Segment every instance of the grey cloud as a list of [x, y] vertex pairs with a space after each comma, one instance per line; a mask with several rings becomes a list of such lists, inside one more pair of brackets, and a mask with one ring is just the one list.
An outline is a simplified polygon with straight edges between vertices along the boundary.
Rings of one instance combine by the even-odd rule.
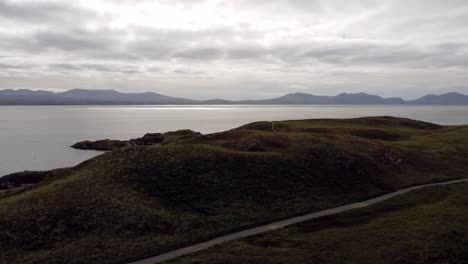
[[246, 46], [236, 47], [232, 48], [227, 51], [227, 57], [230, 59], [234, 59], [234, 60], [238, 59], [242, 60], [243, 59], [265, 59], [270, 55], [272, 54], [272, 50], [268, 48], [260, 46], [255, 46], [251, 45], [253, 46]]
[[436, 44], [436, 48], [440, 50], [445, 52], [450, 53], [467, 52], [468, 50], [468, 42], [447, 42], [437, 45]]
[[17, 69], [22, 67], [19, 66], [10, 64], [4, 63], [0, 63], [0, 69]]
[[[163, 3], [168, 4], [172, 4], [176, 3], [177, 4], [181, 4], [189, 6], [191, 6], [199, 4], [206, 2], [206, 0], [159, 0]], [[122, 0], [125, 1], [133, 1], [131, 0]]]
[[[278, 59], [286, 63], [293, 64], [324, 63], [339, 66], [390, 66], [390, 65], [406, 67], [425, 67], [440, 68], [456, 66], [466, 66], [466, 63], [461, 63], [466, 57], [465, 53], [460, 54], [455, 51], [465, 48], [464, 44], [456, 43], [450, 43], [431, 46], [422, 49], [421, 47], [412, 45], [401, 45], [366, 43], [344, 43], [326, 44], [310, 43], [309, 45], [292, 46], [288, 46], [277, 48], [274, 52]], [[306, 46], [313, 47], [308, 49]]]
[[193, 59], [200, 60], [209, 60], [220, 59], [223, 55], [223, 51], [217, 48], [213, 47], [207, 47], [205, 48], [191, 48], [177, 53], [172, 57], [179, 58]]
[[164, 68], [155, 66], [149, 66], [151, 67], [147, 67], [145, 68], [146, 72], [152, 73], [161, 72], [165, 69]]
[[59, 70], [78, 71], [87, 70], [106, 71], [113, 71], [113, 69], [109, 66], [104, 65], [100, 64], [69, 64], [61, 63], [59, 64], [55, 64], [49, 65], [49, 68], [53, 70]]
[[82, 63], [76, 63], [72, 64], [66, 63], [61, 63], [57, 64], [52, 64], [48, 66], [49, 70], [57, 71], [72, 72], [74, 73], [79, 72], [94, 71], [96, 72], [113, 73], [134, 74], [154, 71], [154, 69], [152, 70], [141, 69], [141, 67], [132, 65], [112, 64], [104, 64]]
[[63, 3], [51, 2], [19, 2], [8, 0], [0, 1], [0, 17], [11, 19], [15, 21], [41, 23], [58, 21], [63, 22], [67, 21], [70, 22], [77, 21], [73, 19], [86, 17], [95, 15], [89, 10], [75, 6], [68, 1]]
[[28, 53], [47, 53], [59, 51], [68, 55], [92, 59], [114, 59], [133, 60], [138, 59], [136, 55], [127, 50], [125, 50], [122, 43], [125, 36], [126, 32], [118, 30], [103, 29], [92, 31], [76, 28], [66, 31], [60, 30], [42, 30], [29, 34], [25, 34], [21, 36], [11, 35], [0, 35], [0, 49], [7, 49], [11, 51], [16, 51]]
[[462, 9], [454, 14], [444, 14], [444, 13], [432, 16], [419, 18], [412, 18], [405, 21], [399, 24], [395, 28], [395, 30], [401, 33], [405, 33], [409, 34], [417, 32], [421, 32], [425, 31], [432, 32], [439, 32], [443, 34], [452, 33], [454, 32], [454, 28], [458, 28], [464, 32], [468, 31], [468, 29], [464, 26], [468, 21], [468, 9], [465, 8], [465, 10]]
[[195, 70], [188, 68], [178, 68], [180, 69], [175, 69], [173, 72], [177, 74], [186, 75], [198, 75], [205, 74], [205, 72], [197, 70]]
[[141, 71], [137, 69], [125, 69], [127, 70], [122, 70], [121, 73], [126, 74], [132, 75], [135, 74], [141, 73]]
[[423, 59], [430, 55], [414, 47], [410, 47], [402, 45], [393, 46], [391, 45], [383, 45], [364, 43], [360, 44], [340, 45], [333, 48], [326, 48], [313, 50], [304, 54], [304, 58], [311, 57], [323, 62], [329, 63], [349, 65], [350, 64], [384, 64], [406, 63]]
[[321, 1], [315, 0], [258, 0], [254, 1], [244, 0], [233, 0], [229, 1], [223, 1], [222, 4], [227, 5], [231, 4], [241, 8], [251, 7], [259, 9], [280, 12], [288, 12], [292, 10], [297, 12], [304, 13], [306, 12], [310, 14], [318, 13], [322, 13], [326, 11], [322, 5]]
[[38, 48], [48, 49], [50, 48], [62, 50], [66, 51], [83, 50], [97, 49], [98, 50], [105, 50], [111, 47], [116, 42], [115, 35], [101, 34], [106, 32], [91, 32], [83, 30], [74, 30], [67, 32], [62, 32], [42, 31], [37, 33], [33, 36], [33, 40]]
[[39, 67], [38, 65], [28, 64], [20, 64], [4, 63], [0, 63], [0, 70], [8, 70], [21, 71], [34, 69]]
[[[117, 31], [112, 31], [96, 32], [87, 38], [95, 42], [90, 46], [94, 46], [103, 51], [101, 55], [96, 52], [96, 56], [100, 56], [105, 55], [109, 49], [113, 51], [116, 59], [137, 59], [162, 60], [168, 60], [174, 58], [205, 60], [219, 59], [223, 56], [224, 50], [212, 44], [217, 40], [221, 40], [230, 42], [234, 37], [238, 36], [237, 30], [230, 28], [223, 27], [200, 30], [168, 30], [137, 27], [129, 29], [125, 32]], [[131, 35], [133, 39], [124, 43], [121, 38], [127, 35]], [[101, 35], [108, 36], [107, 39], [101, 39], [102, 44], [98, 42]], [[81, 48], [89, 47], [86, 42]], [[121, 43], [120, 47], [113, 43]], [[253, 33], [247, 29], [247, 34]], [[73, 36], [70, 40], [76, 40]]]
[[[209, 30], [205, 31], [164, 31], [139, 29], [135, 38], [131, 41], [123, 41], [128, 31], [118, 30], [102, 29], [98, 31], [90, 31], [78, 29], [74, 29], [67, 32], [57, 31], [41, 31], [20, 39], [0, 38], [0, 46], [6, 43], [11, 48], [22, 49], [31, 52], [46, 52], [51, 49], [58, 50], [70, 55], [91, 59], [134, 61], [149, 60], [163, 61], [174, 59], [196, 60], [208, 62], [215, 60], [222, 60], [226, 62], [233, 60], [244, 60], [242, 61], [294, 64], [324, 63], [339, 66], [362, 65], [402, 65], [408, 67], [421, 67], [422, 62], [427, 67], [466, 67], [463, 61], [466, 57], [467, 44], [459, 42], [441, 43], [423, 48], [417, 45], [405, 44], [391, 44], [368, 41], [362, 41], [358, 42], [343, 40], [331, 42], [298, 42], [294, 44], [265, 47], [260, 45], [248, 45], [236, 43], [227, 44], [221, 47], [210, 43], [213, 38], [223, 39], [230, 31], [226, 29]], [[202, 44], [191, 45], [194, 41]]]

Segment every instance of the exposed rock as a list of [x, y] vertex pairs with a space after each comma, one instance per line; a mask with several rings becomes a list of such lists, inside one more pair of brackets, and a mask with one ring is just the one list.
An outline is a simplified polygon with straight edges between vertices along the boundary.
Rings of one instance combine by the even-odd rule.
[[201, 133], [190, 130], [180, 130], [178, 131], [168, 132], [164, 134], [158, 133], [146, 133], [143, 137], [134, 139], [126, 140], [112, 140], [108, 139], [95, 141], [85, 141], [79, 142], [71, 146], [72, 148], [86, 150], [110, 151], [127, 147], [136, 146], [146, 146], [163, 144], [171, 143], [171, 142], [195, 138], [203, 136]]
[[393, 163], [394, 164], [400, 166], [403, 162], [403, 160], [401, 156], [393, 150], [389, 148], [385, 148], [382, 153], [382, 155], [381, 157], [384, 161]]
[[253, 130], [269, 132], [286, 132], [290, 130], [290, 128], [286, 125], [278, 122], [260, 121], [261, 122], [256, 122], [245, 125], [238, 128], [236, 129], [239, 130]]
[[163, 134], [164, 138], [164, 142], [162, 143], [166, 144], [178, 141], [194, 139], [195, 138], [199, 138], [203, 136], [201, 133], [186, 129], [182, 130], [167, 132]]
[[193, 131], [188, 129], [186, 129], [182, 130], [172, 131], [164, 133], [164, 136], [198, 136], [202, 135], [201, 133]]
[[264, 151], [268, 149], [286, 148], [288, 146], [288, 142], [285, 138], [278, 136], [255, 136], [246, 138], [229, 142], [223, 144], [223, 147], [233, 148], [241, 150], [252, 151]]
[[105, 139], [106, 140], [90, 141], [85, 141], [79, 142], [71, 146], [72, 148], [86, 150], [87, 150], [110, 151], [130, 146], [132, 146], [132, 144], [128, 141], [115, 140]]
[[135, 145], [150, 145], [161, 144], [164, 140], [164, 136], [160, 133], [146, 133], [142, 138], [132, 139], [129, 141]]
[[16, 188], [20, 186], [22, 186], [13, 182], [1, 182], [0, 185], [0, 190], [6, 190]]
[[248, 138], [237, 142], [238, 146], [239, 147], [246, 150], [251, 151], [261, 151], [265, 150], [265, 145], [263, 141], [259, 138], [252, 137], [254, 138]]

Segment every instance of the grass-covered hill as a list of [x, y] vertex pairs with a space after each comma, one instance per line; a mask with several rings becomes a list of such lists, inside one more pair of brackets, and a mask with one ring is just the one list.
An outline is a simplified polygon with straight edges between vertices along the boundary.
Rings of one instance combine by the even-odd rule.
[[[468, 126], [445, 127], [418, 121], [388, 117], [342, 120], [312, 120], [253, 123], [230, 131], [202, 136], [198, 135], [178, 137], [160, 146], [136, 146], [115, 150], [89, 160], [73, 168], [39, 173], [41, 181], [27, 187], [0, 191], [0, 263], [120, 263], [154, 255], [172, 248], [244, 227], [368, 198], [409, 185], [465, 177], [468, 166]], [[18, 174], [8, 179], [22, 177]]]
[[167, 263], [174, 264], [193, 264], [197, 263], [226, 264], [367, 264], [468, 264], [468, 183], [457, 185], [427, 188], [385, 202], [371, 207], [303, 223], [281, 230], [224, 244], [206, 251], [186, 256]]

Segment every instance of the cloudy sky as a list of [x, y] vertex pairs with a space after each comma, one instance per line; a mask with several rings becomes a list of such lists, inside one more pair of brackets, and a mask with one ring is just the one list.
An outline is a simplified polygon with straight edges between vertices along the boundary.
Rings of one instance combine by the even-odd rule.
[[76, 88], [99, 89], [113, 89], [130, 92], [153, 91], [171, 95], [202, 99], [218, 97], [233, 99], [274, 97], [290, 92], [302, 92], [333, 95], [338, 93], [360, 91], [386, 96], [399, 96], [413, 98], [429, 92], [438, 93], [449, 91], [468, 92], [468, 2], [464, 0], [389, 0], [385, 1], [365, 0], [348, 1], [336, 0], [91, 0], [0, 0], [0, 88], [25, 88], [58, 90]]

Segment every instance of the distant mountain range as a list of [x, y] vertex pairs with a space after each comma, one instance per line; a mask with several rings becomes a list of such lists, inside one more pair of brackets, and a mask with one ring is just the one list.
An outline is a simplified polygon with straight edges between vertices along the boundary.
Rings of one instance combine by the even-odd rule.
[[47, 91], [35, 91], [24, 89], [14, 90], [10, 89], [0, 90], [0, 105], [166, 105], [170, 104], [177, 105], [204, 105], [215, 104], [226, 105], [230, 104], [239, 105], [243, 104], [258, 105], [306, 105], [310, 104], [323, 105], [468, 105], [468, 96], [460, 93], [453, 92], [440, 95], [430, 94], [415, 100], [406, 101], [400, 98], [383, 98], [379, 96], [362, 93], [344, 93], [334, 96], [320, 96], [303, 93], [291, 93], [277, 98], [262, 100], [247, 100], [233, 101], [220, 99], [204, 100], [195, 100], [168, 96], [152, 92], [138, 93], [123, 93], [112, 90], [95, 90], [75, 89], [60, 93], [55, 93]]

